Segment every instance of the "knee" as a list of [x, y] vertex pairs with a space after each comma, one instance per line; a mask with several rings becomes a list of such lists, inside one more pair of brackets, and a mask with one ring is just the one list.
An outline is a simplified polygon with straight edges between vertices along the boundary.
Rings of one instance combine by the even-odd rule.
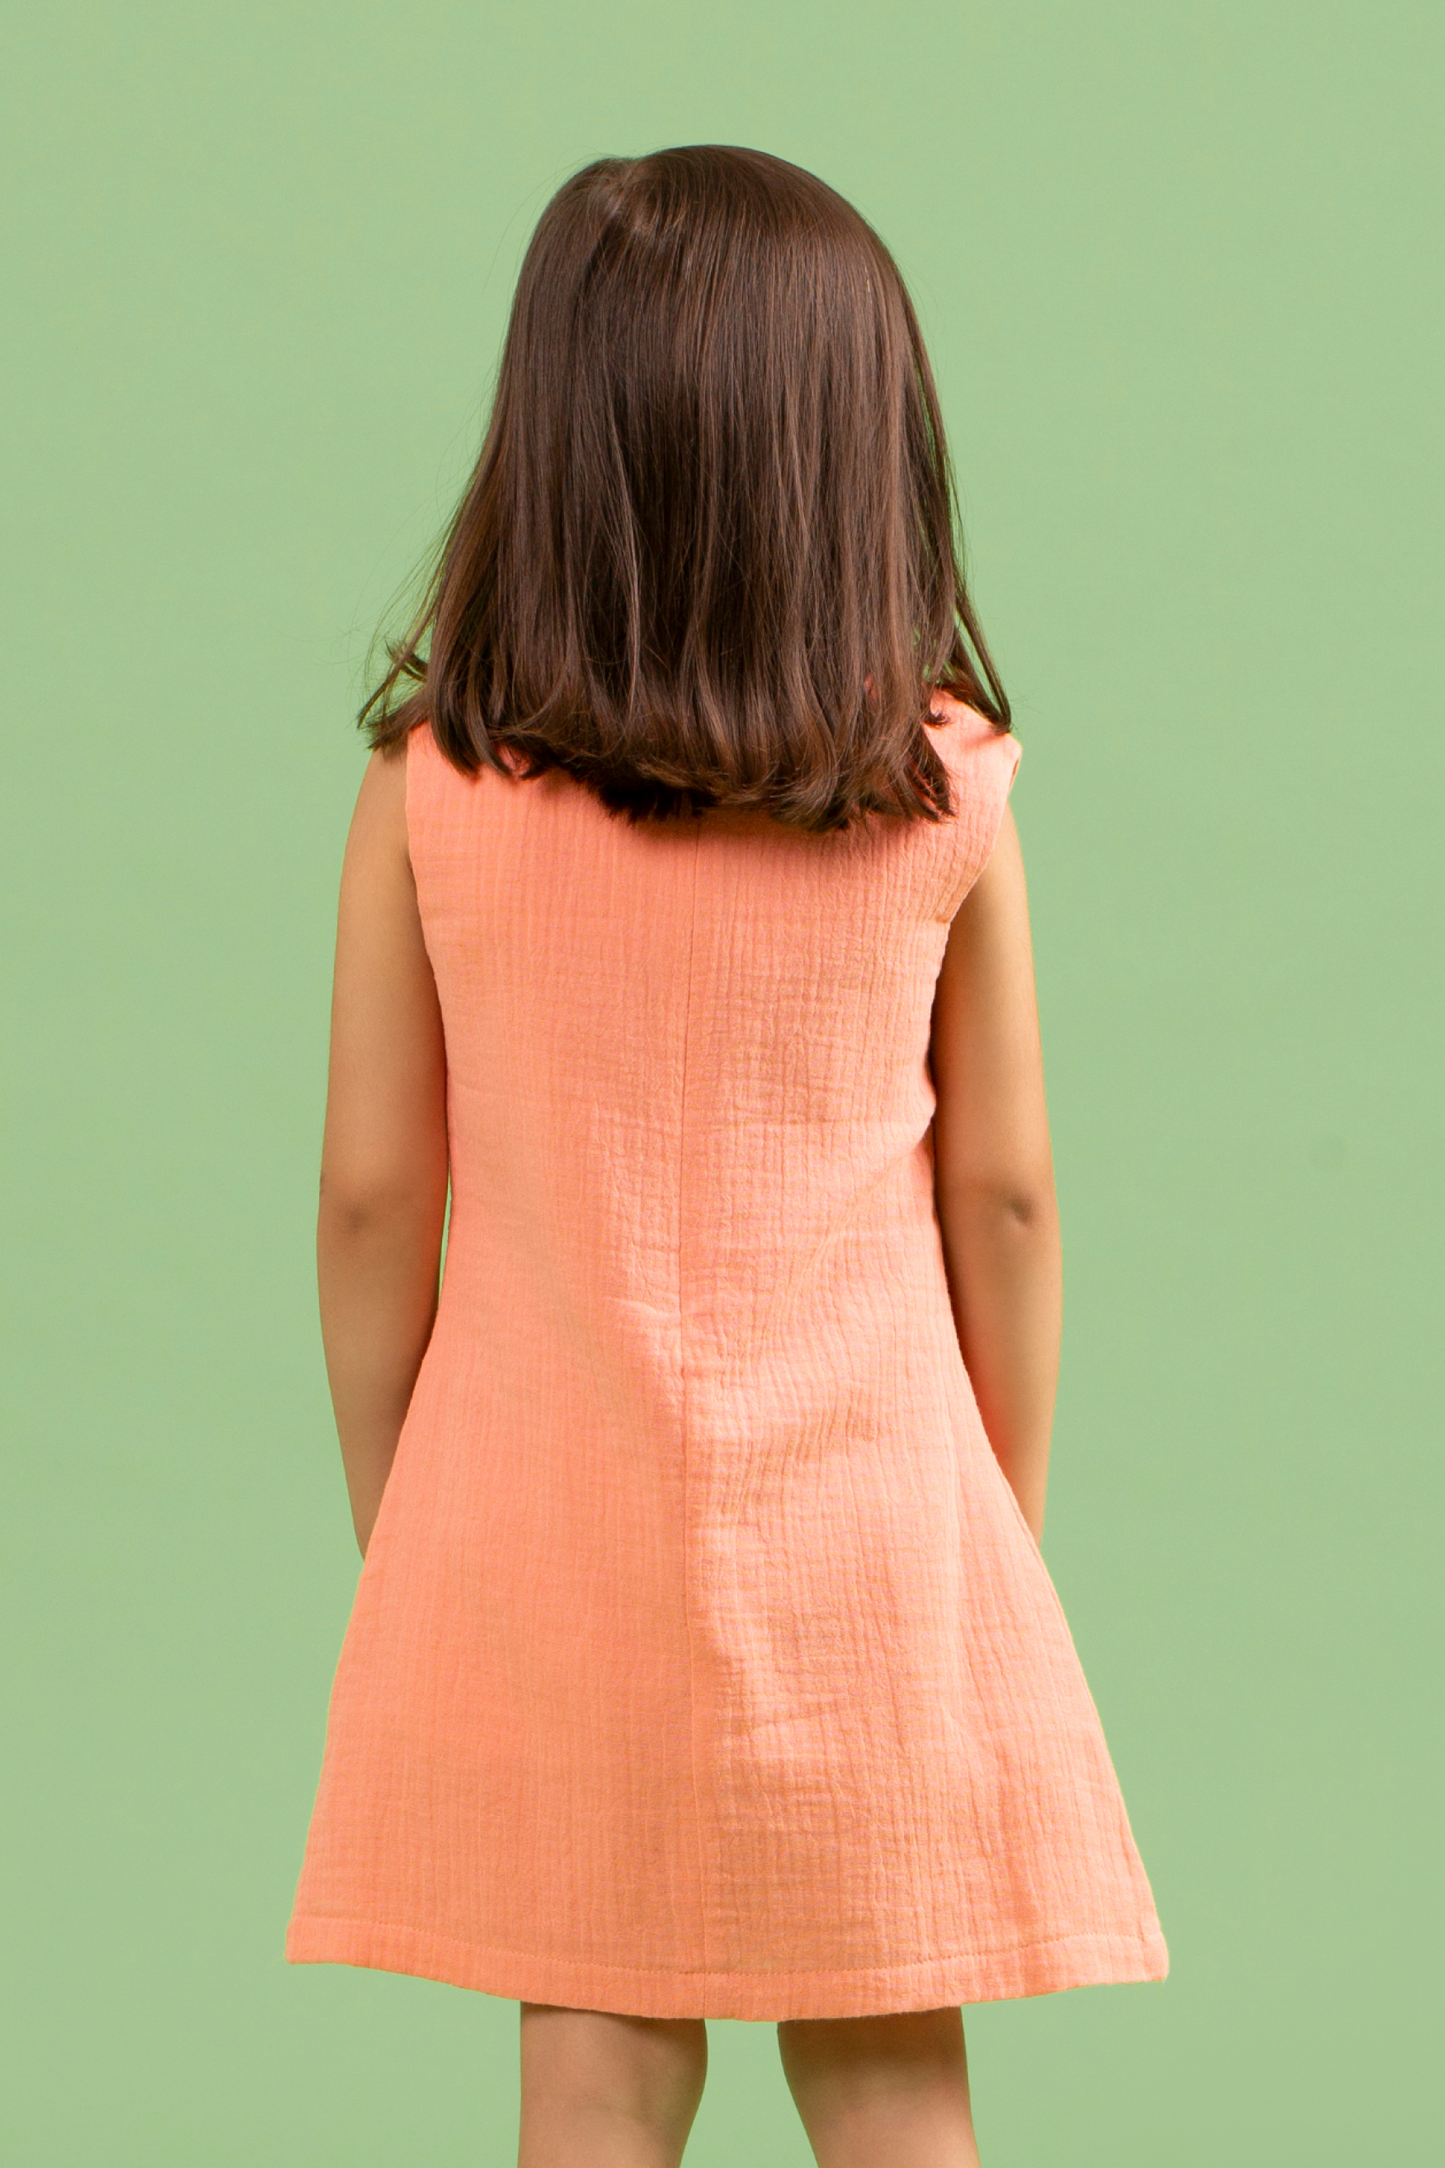
[[785, 2077], [821, 2168], [942, 2168], [979, 2168], [973, 2132], [960, 2009], [956, 2008], [853, 2019], [784, 2021], [777, 2029]]
[[524, 2003], [521, 2007], [521, 2047], [524, 2114], [628, 2126], [659, 2141], [659, 2158], [680, 2152], [699, 2105], [706, 2077], [707, 2035], [704, 2021], [650, 2019]]
[[957, 2070], [963, 2064], [964, 2046], [961, 2012], [956, 2006], [942, 2009], [855, 2018], [787, 2020], [778, 2024], [779, 2051], [789, 2083], [824, 2082], [831, 2092], [868, 2092], [897, 2085], [912, 2085], [935, 2074]]

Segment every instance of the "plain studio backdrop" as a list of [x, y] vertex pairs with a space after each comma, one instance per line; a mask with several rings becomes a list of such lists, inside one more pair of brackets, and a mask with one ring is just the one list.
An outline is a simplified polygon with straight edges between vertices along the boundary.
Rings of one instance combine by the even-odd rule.
[[[7, 756], [4, 1544], [8, 2131], [16, 2168], [278, 2168], [503, 2162], [514, 2139], [516, 2007], [431, 1983], [281, 1959], [336, 1658], [358, 1570], [320, 1356], [312, 1248], [336, 877], [364, 753], [352, 726], [369, 639], [445, 516], [474, 451], [521, 249], [553, 187], [593, 156], [709, 139], [764, 147], [819, 172], [879, 226], [917, 294], [953, 439], [976, 591], [1026, 747], [1015, 804], [1029, 864], [1067, 1255], [1068, 1315], [1047, 1554], [1103, 1719], [1173, 1953], [1170, 1981], [979, 2009], [968, 2021], [989, 2168], [1276, 2168], [1424, 2158], [1439, 2129], [1433, 2079], [1439, 1785], [1430, 1651], [1439, 1523], [1441, 628], [1440, 12], [1400, 0], [960, 0], [958, 5], [626, 5], [54, 4], [11, 25], [5, 139]], [[688, 2162], [798, 2168], [808, 2159], [765, 2025], [714, 2024], [713, 2073]]]

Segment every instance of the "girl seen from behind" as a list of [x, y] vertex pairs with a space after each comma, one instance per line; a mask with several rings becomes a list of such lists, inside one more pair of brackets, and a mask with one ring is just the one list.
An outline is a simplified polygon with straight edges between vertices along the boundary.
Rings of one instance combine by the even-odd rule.
[[1007, 800], [1019, 747], [960, 573], [941, 413], [913, 311], [888, 251], [856, 212], [815, 177], [763, 153], [707, 145], [594, 164], [565, 183], [541, 219], [521, 272], [487, 437], [419, 618], [362, 714], [371, 744], [342, 871], [318, 1245], [323, 1337], [362, 1569], [341, 1656], [286, 1954], [436, 1978], [521, 2003], [521, 2168], [662, 2168], [679, 2160], [703, 2089], [708, 2016], [774, 2020], [787, 2080], [822, 2168], [956, 2168], [975, 2161], [960, 2004], [1163, 1975], [1166, 1951], [1097, 1718], [1039, 1549], [1059, 1337], [1059, 1250], [1022, 862]]

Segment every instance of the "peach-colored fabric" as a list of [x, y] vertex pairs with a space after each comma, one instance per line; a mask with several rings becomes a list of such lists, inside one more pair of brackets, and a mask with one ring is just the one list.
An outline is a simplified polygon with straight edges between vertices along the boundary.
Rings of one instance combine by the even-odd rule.
[[508, 1997], [633, 2013], [769, 2019], [890, 2012], [1162, 1976], [1166, 1952], [1093, 1705], [1047, 1572], [984, 1436], [953, 1327], [931, 1185], [929, 1013], [950, 917], [992, 848], [1019, 748], [952, 704], [937, 739], [960, 793], [958, 817], [816, 837], [724, 812], [686, 826], [627, 825], [568, 778], [461, 777], [420, 726], [408, 741], [408, 824], [420, 909], [446, 1027], [453, 1200], [440, 1306], [361, 1577], [335, 1680], [323, 1766], [285, 1954], [413, 1973]]

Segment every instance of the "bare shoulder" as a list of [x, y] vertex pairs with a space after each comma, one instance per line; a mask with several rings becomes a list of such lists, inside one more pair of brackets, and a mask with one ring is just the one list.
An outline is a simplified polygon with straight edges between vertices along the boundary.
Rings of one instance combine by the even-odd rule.
[[404, 739], [398, 743], [371, 751], [363, 772], [352, 821], [349, 847], [377, 857], [408, 857], [406, 802], [407, 780], [407, 745]]
[[972, 907], [972, 916], [976, 918], [988, 911], [1009, 905], [1026, 908], [1026, 886], [1021, 842], [1011, 806], [1005, 801], [1000, 814], [998, 827], [992, 849], [960, 905], [959, 918]]

